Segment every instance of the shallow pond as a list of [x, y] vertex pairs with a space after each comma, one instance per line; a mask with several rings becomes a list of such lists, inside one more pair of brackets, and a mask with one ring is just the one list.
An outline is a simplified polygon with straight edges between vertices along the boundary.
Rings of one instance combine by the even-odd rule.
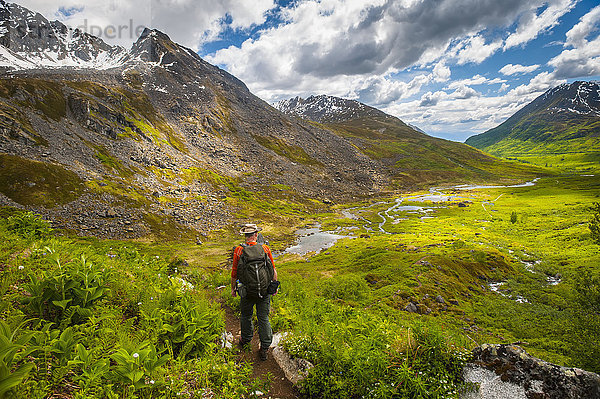
[[351, 236], [337, 234], [333, 232], [323, 231], [320, 230], [320, 226], [296, 230], [298, 237], [296, 244], [286, 249], [284, 252], [292, 254], [305, 255], [312, 252], [317, 253], [331, 247], [340, 239], [349, 237]]

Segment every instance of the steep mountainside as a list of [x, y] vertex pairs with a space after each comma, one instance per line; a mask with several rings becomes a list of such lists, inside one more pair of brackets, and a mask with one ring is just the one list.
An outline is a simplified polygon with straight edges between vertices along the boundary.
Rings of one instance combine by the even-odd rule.
[[356, 101], [320, 95], [304, 99], [297, 97], [277, 103], [275, 107], [288, 115], [302, 118], [312, 121], [314, 125], [328, 129], [349, 141], [364, 154], [386, 166], [392, 175], [392, 188], [409, 188], [429, 183], [445, 183], [466, 180], [487, 180], [518, 176], [533, 172], [517, 165], [499, 160], [463, 144], [429, 136], [404, 123], [400, 119]]
[[[182, 226], [201, 231], [225, 226], [265, 212], [291, 215], [301, 206], [321, 206], [322, 199], [350, 200], [393, 188], [428, 184], [450, 176], [456, 180], [495, 178], [506, 171], [506, 165], [467, 147], [425, 136], [392, 117], [362, 104], [338, 99], [335, 104], [341, 117], [320, 119], [337, 123], [322, 125], [287, 116], [253, 95], [240, 80], [201, 59], [196, 53], [171, 41], [168, 36], [155, 30], [145, 30], [129, 51], [108, 45], [100, 39], [49, 20], [22, 7], [0, 1], [0, 58], [4, 71], [0, 77], [0, 205], [26, 206], [43, 214], [60, 226], [101, 236], [134, 237], [158, 231], [179, 234]], [[361, 119], [347, 119], [362, 115], [369, 118], [355, 126]]]
[[548, 91], [520, 110], [499, 126], [481, 134], [470, 137], [466, 143], [475, 147], [498, 155], [507, 156], [561, 154], [598, 152], [600, 147], [600, 87], [598, 82], [586, 82], [578, 81], [570, 84], [563, 84]]

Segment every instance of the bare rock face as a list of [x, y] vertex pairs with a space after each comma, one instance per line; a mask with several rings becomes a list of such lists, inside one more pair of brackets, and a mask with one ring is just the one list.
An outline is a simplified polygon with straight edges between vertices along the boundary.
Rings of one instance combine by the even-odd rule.
[[314, 367], [312, 363], [304, 359], [292, 358], [278, 342], [285, 336], [278, 333], [273, 335], [273, 341], [272, 346], [274, 347], [273, 352], [273, 357], [283, 371], [287, 379], [294, 385], [296, 385], [306, 377], [310, 369]]
[[[469, 366], [466, 375], [474, 376], [471, 382], [478, 382], [485, 386], [485, 391], [474, 394], [468, 394], [463, 398], [483, 398], [481, 399], [524, 397], [531, 399], [587, 399], [600, 398], [600, 375], [575, 368], [567, 368], [552, 364], [531, 356], [518, 346], [505, 344], [491, 345], [485, 344], [473, 350], [474, 359], [473, 363], [484, 371], [475, 372], [473, 366]], [[502, 392], [514, 392], [514, 396], [503, 396]], [[496, 378], [491, 377], [484, 370], [492, 371]]]

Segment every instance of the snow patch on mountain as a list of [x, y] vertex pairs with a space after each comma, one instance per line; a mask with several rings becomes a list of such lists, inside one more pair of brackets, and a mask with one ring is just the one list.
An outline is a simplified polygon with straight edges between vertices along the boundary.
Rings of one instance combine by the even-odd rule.
[[296, 97], [278, 102], [272, 105], [285, 114], [296, 116], [321, 123], [328, 123], [345, 121], [362, 117], [368, 116], [391, 117], [381, 111], [354, 100], [345, 99], [337, 97], [324, 95], [317, 95], [306, 98]]

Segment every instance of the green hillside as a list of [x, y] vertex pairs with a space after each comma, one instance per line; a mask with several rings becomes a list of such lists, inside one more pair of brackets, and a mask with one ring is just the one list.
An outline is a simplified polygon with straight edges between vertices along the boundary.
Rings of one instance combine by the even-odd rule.
[[507, 158], [514, 158], [542, 166], [582, 171], [591, 171], [599, 169], [600, 151], [600, 105], [598, 84], [593, 82], [575, 82], [569, 85], [562, 85], [550, 90], [520, 110], [499, 126], [481, 134], [470, 137], [465, 143], [495, 155]]
[[332, 130], [341, 136], [346, 138], [364, 154], [389, 166], [394, 188], [411, 188], [444, 183], [475, 181], [484, 182], [517, 179], [532, 176], [543, 171], [523, 164], [496, 158], [463, 144], [429, 136], [416, 131], [396, 118], [387, 116], [385, 117], [363, 117], [335, 123], [329, 123], [321, 125]]

